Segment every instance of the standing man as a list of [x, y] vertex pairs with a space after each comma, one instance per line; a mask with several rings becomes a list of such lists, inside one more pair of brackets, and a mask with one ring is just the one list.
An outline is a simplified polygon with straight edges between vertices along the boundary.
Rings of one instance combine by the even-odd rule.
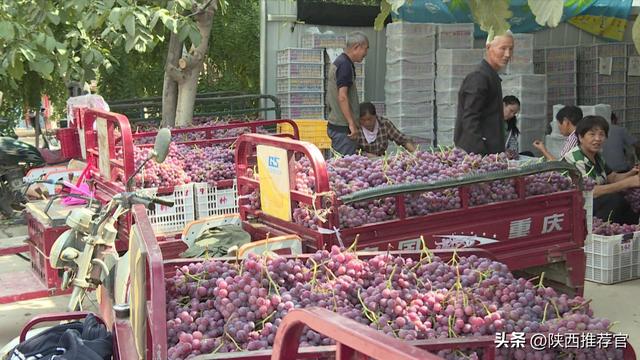
[[359, 129], [358, 123], [359, 113], [359, 107], [358, 90], [355, 83], [356, 75], [354, 63], [361, 63], [367, 54], [369, 46], [368, 38], [361, 32], [353, 32], [347, 35], [346, 46], [343, 53], [331, 64], [328, 74], [327, 100], [329, 107], [327, 133], [331, 141], [333, 150], [343, 155], [351, 155], [356, 153], [356, 149]]
[[631, 161], [640, 149], [640, 143], [636, 138], [632, 136], [626, 128], [618, 125], [618, 120], [616, 115], [612, 112], [611, 117], [611, 124], [609, 128], [607, 140], [602, 147], [602, 154], [605, 161], [612, 171], [619, 173], [623, 173], [631, 170], [635, 164], [635, 161]]
[[483, 155], [505, 151], [504, 135], [503, 102], [501, 80], [498, 75], [498, 71], [507, 65], [513, 54], [514, 40], [511, 32], [507, 30], [506, 34], [487, 39], [485, 57], [475, 70], [470, 73], [465, 77], [458, 93], [458, 103], [457, 114], [454, 132], [454, 142], [456, 146], [470, 153], [474, 153]]

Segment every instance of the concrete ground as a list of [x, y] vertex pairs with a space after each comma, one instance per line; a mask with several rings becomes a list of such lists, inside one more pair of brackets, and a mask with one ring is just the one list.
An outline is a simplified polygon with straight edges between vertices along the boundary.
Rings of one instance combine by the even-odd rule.
[[[585, 298], [592, 299], [591, 305], [596, 316], [609, 319], [615, 323], [612, 331], [629, 335], [629, 339], [633, 347], [640, 352], [640, 306], [638, 302], [640, 298], [640, 279], [612, 285], [603, 285], [587, 282], [585, 288]], [[64, 312], [69, 295], [22, 301], [0, 305], [0, 348], [19, 335], [20, 330], [33, 316], [54, 312]], [[15, 273], [31, 269], [28, 261], [15, 256], [0, 256], [0, 274]], [[4, 227], [0, 232], [0, 238], [6, 234], [21, 234], [25, 229], [16, 228], [8, 229]]]

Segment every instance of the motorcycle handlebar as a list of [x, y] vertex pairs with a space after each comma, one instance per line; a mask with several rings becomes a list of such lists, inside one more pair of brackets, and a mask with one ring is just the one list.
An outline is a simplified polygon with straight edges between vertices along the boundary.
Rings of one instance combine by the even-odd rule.
[[147, 197], [138, 195], [134, 195], [130, 200], [131, 204], [141, 204], [145, 206], [149, 210], [155, 210], [155, 204], [164, 205], [164, 206], [173, 207], [175, 202], [154, 197]]

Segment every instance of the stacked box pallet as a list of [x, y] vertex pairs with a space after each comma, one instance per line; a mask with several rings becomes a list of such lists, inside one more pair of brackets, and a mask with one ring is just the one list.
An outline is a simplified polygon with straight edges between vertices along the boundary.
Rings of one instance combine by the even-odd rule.
[[518, 117], [518, 126], [520, 130], [519, 143], [519, 147], [520, 151], [534, 151], [533, 142], [536, 140], [544, 140], [547, 127], [547, 105], [546, 98], [547, 84], [546, 75], [526, 74], [518, 75], [502, 75], [502, 88], [503, 96], [512, 95], [519, 98], [521, 105]]
[[602, 44], [587, 46], [583, 46], [579, 48], [579, 81], [578, 91], [579, 103], [586, 105], [605, 104], [611, 105], [612, 110], [618, 117], [620, 121], [624, 121], [626, 104], [627, 88], [627, 44], [623, 43], [616, 43], [614, 44]]
[[533, 46], [534, 38], [533, 34], [514, 34], [514, 50], [513, 55], [509, 63], [505, 69], [503, 69], [502, 73], [511, 75], [522, 74], [534, 74], [534, 53]]
[[281, 102], [283, 118], [294, 119], [324, 119], [324, 62], [323, 51], [319, 49], [289, 48], [277, 51], [276, 93]]
[[556, 104], [569, 105], [577, 105], [577, 51], [576, 47], [555, 47], [545, 49], [545, 70], [544, 72], [547, 76], [547, 114], [550, 118], [553, 112], [552, 106]]
[[429, 142], [433, 140], [434, 91], [436, 36], [436, 24], [393, 23], [386, 27], [387, 47], [385, 89], [385, 109], [387, 117], [402, 131], [416, 137], [428, 140]]
[[629, 60], [628, 68], [627, 71], [626, 108], [624, 116], [624, 126], [635, 136], [640, 136], [640, 74], [640, 56], [634, 44], [627, 44], [627, 53]]
[[436, 54], [437, 64], [437, 72], [435, 89], [436, 91], [436, 110], [437, 114], [436, 129], [436, 139], [438, 145], [453, 146], [453, 135], [457, 110], [459, 88], [466, 75], [475, 69], [483, 58], [484, 53], [484, 49], [439, 49]]

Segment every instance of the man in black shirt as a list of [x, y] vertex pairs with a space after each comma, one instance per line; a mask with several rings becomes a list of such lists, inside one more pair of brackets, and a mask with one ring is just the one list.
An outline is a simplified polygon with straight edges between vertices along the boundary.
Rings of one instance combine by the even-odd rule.
[[454, 132], [454, 142], [456, 146], [470, 153], [484, 154], [505, 152], [503, 126], [504, 121], [501, 80], [498, 75], [498, 71], [506, 66], [511, 58], [514, 46], [513, 35], [508, 31], [505, 35], [497, 36], [487, 41], [485, 57], [475, 70], [465, 77], [458, 93], [458, 103], [457, 114]]
[[354, 32], [347, 35], [347, 43], [344, 51], [331, 65], [328, 72], [327, 101], [329, 108], [327, 133], [332, 142], [332, 148], [337, 152], [343, 155], [355, 154], [359, 128], [358, 126], [359, 108], [358, 90], [355, 82], [356, 76], [354, 63], [360, 63], [367, 54], [369, 46], [368, 40], [365, 34], [361, 32]]

